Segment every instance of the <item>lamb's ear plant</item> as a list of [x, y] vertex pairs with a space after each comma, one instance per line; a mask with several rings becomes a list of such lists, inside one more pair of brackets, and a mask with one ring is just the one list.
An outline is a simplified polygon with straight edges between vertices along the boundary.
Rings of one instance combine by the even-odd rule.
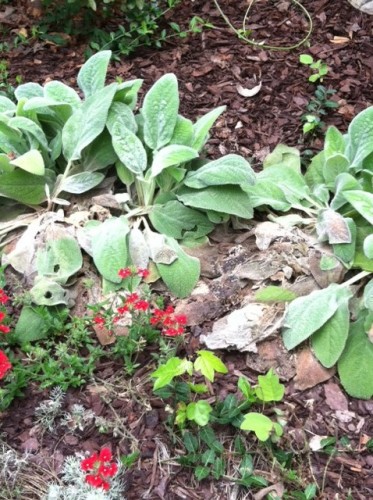
[[[347, 134], [343, 135], [334, 127], [330, 127], [326, 133], [324, 149], [313, 158], [304, 176], [300, 171], [299, 152], [281, 145], [264, 161], [264, 170], [257, 175], [257, 183], [249, 189], [254, 206], [286, 213], [293, 208], [306, 215], [296, 217], [296, 222], [314, 227], [320, 241], [330, 245], [335, 256], [321, 263], [324, 269], [331, 269], [341, 262], [352, 276], [342, 284], [332, 284], [326, 289], [315, 291], [307, 297], [299, 297], [291, 302], [285, 314], [283, 336], [286, 347], [291, 350], [310, 337], [315, 355], [324, 366], [329, 367], [337, 364], [342, 384], [351, 396], [369, 399], [373, 394], [373, 382], [372, 305], [371, 300], [372, 280], [367, 281], [373, 272], [373, 240], [372, 236], [373, 212], [372, 175], [373, 159], [373, 106], [356, 115], [350, 125]], [[358, 282], [365, 283], [364, 293], [351, 289], [350, 285]], [[350, 324], [350, 314], [353, 306], [354, 322]], [[281, 217], [275, 217], [272, 213], [271, 219], [281, 221]]]
[[[140, 109], [136, 108], [138, 92], [142, 83], [141, 79], [104, 85], [111, 52], [103, 51], [90, 58], [80, 69], [77, 79], [80, 93], [60, 81], [49, 81], [44, 87], [35, 83], [27, 83], [15, 88], [16, 103], [5, 97], [0, 97], [0, 204], [3, 221], [0, 220], [0, 238], [13, 229], [26, 225], [46, 210], [69, 207], [71, 197], [102, 186], [107, 174], [115, 172], [118, 180], [116, 194], [125, 215], [98, 224], [90, 223], [84, 229], [85, 250], [90, 253], [99, 271], [103, 276], [108, 290], [118, 284], [117, 270], [126, 265], [153, 266], [153, 279], [161, 277], [173, 293], [181, 297], [187, 296], [196, 284], [200, 270], [199, 260], [187, 255], [178, 243], [193, 244], [204, 242], [217, 223], [227, 221], [230, 216], [248, 218], [253, 216], [253, 207], [247, 189], [255, 183], [255, 175], [248, 162], [238, 155], [232, 154], [211, 162], [200, 156], [208, 137], [209, 130], [226, 107], [222, 106], [197, 119], [195, 123], [179, 114], [178, 82], [174, 74], [166, 74], [155, 83], [145, 95]], [[24, 211], [35, 213], [25, 218]], [[14, 221], [8, 223], [10, 210]]]

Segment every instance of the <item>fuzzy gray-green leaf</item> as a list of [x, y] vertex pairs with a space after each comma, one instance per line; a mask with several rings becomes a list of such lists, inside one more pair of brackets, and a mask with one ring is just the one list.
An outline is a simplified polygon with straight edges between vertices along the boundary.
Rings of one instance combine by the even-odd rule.
[[328, 288], [314, 291], [306, 296], [297, 298], [289, 304], [287, 311], [284, 318], [283, 340], [286, 348], [290, 350], [300, 344], [323, 326], [334, 314], [340, 305], [348, 300], [352, 295], [349, 289], [332, 283]]
[[244, 158], [238, 155], [231, 154], [209, 163], [195, 170], [188, 173], [184, 181], [185, 185], [191, 188], [200, 189], [208, 186], [227, 185], [239, 185], [243, 189], [254, 184], [255, 184], [255, 174], [250, 165]]
[[100, 90], [104, 88], [107, 70], [111, 55], [111, 51], [105, 50], [107, 51], [101, 51], [89, 58], [79, 71], [77, 81], [79, 88], [83, 91], [85, 98], [90, 96]]
[[147, 146], [153, 150], [157, 150], [169, 143], [173, 135], [178, 116], [179, 103], [178, 84], [175, 74], [167, 74], [162, 77], [153, 85], [144, 98], [143, 105], [141, 112], [144, 119], [144, 139]]
[[125, 166], [128, 169], [132, 172], [138, 175], [142, 175], [147, 166], [147, 155], [143, 145], [139, 138], [134, 133], [122, 126], [121, 122], [115, 122], [112, 128], [111, 132], [113, 143], [113, 147], [120, 160]]
[[364, 332], [364, 317], [362, 317], [351, 325], [350, 330], [345, 349], [338, 363], [338, 370], [341, 382], [348, 394], [354, 397], [362, 399], [370, 399], [373, 395], [373, 343], [369, 341], [368, 335]]
[[317, 358], [324, 367], [329, 368], [336, 364], [344, 349], [348, 335], [349, 327], [349, 319], [350, 315], [348, 303], [344, 301], [338, 308], [332, 317], [318, 330], [313, 334], [311, 339], [314, 352]]
[[121, 279], [118, 275], [118, 270], [127, 266], [128, 252], [127, 235], [129, 231], [129, 227], [127, 221], [123, 217], [117, 218], [114, 217], [107, 220], [95, 230], [94, 236], [92, 242], [92, 254], [95, 265], [104, 278], [114, 283], [120, 283]]
[[224, 186], [211, 186], [204, 189], [193, 189], [186, 187], [180, 189], [177, 193], [177, 198], [186, 205], [196, 208], [224, 213], [248, 219], [253, 217], [253, 209], [249, 195], [243, 191], [237, 186], [226, 185]]

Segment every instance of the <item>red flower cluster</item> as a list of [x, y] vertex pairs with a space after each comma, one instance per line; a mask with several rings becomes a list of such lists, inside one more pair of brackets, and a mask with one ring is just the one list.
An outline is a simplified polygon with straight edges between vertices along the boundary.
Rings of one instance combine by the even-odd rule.
[[[4, 352], [0, 350], [0, 380], [3, 379], [6, 374], [12, 367], [12, 366], [8, 358]], [[6, 313], [0, 310], [0, 333], [6, 334], [10, 332], [10, 328], [6, 325], [2, 324], [6, 317]], [[9, 297], [6, 294], [3, 289], [0, 288], [0, 304], [4, 305], [9, 301]]]
[[107, 492], [110, 488], [110, 483], [106, 480], [116, 475], [118, 471], [118, 467], [116, 463], [112, 462], [112, 454], [109, 448], [103, 448], [99, 454], [94, 454], [87, 458], [82, 460], [81, 465], [81, 469], [86, 472], [90, 472], [91, 473], [86, 475], [86, 482], [91, 486], [104, 489]]
[[129, 267], [121, 269], [118, 272], [118, 276], [122, 278], [122, 279], [126, 279], [133, 276], [138, 276], [144, 279], [144, 278], [148, 277], [150, 273], [147, 269], [137, 268], [132, 268]]
[[117, 311], [119, 315], [125, 314], [125, 313], [130, 311], [131, 310], [140, 311], [144, 311], [144, 312], [148, 310], [150, 306], [149, 302], [140, 298], [139, 294], [135, 293], [130, 293], [126, 298], [125, 302], [124, 302], [123, 306], [118, 307]]
[[5, 293], [3, 289], [0, 289], [0, 304], [6, 305], [5, 304], [8, 302], [9, 298]]
[[4, 352], [0, 350], [0, 381], [6, 375], [7, 371], [11, 369], [13, 367], [12, 366], [8, 358]]
[[2, 323], [6, 317], [6, 314], [4, 312], [0, 311], [0, 333], [2, 333], [6, 334], [10, 332], [10, 327], [3, 324]]
[[153, 315], [150, 319], [150, 324], [160, 326], [162, 327], [162, 335], [172, 337], [179, 336], [184, 334], [185, 330], [184, 326], [186, 325], [187, 319], [185, 315], [174, 315], [174, 308], [171, 306], [167, 306], [165, 310], [157, 309], [154, 310]]

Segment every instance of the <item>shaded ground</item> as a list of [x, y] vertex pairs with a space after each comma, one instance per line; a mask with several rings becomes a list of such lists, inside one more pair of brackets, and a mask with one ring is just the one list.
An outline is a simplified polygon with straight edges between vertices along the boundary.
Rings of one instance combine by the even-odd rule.
[[[290, 52], [262, 50], [243, 43], [229, 30], [213, 2], [183, 2], [171, 19], [184, 25], [194, 14], [212, 22], [217, 28], [183, 40], [175, 38], [160, 51], [147, 49], [112, 65], [110, 76], [124, 79], [141, 78], [145, 80], [143, 92], [165, 72], [174, 72], [180, 81], [181, 113], [192, 118], [225, 103], [227, 110], [215, 126], [208, 148], [212, 156], [235, 152], [250, 158], [256, 166], [278, 142], [317, 150], [322, 144], [318, 138], [305, 141], [301, 132], [301, 118], [316, 86], [308, 82], [309, 69], [298, 63], [299, 53], [309, 53], [328, 64], [329, 72], [322, 85], [337, 91], [333, 98], [341, 106], [326, 116], [325, 122], [345, 131], [354, 115], [373, 103], [373, 18], [354, 10], [345, 0], [338, 2], [323, 0], [302, 2], [311, 14], [314, 25], [309, 48], [303, 47]], [[18, 451], [32, 450], [33, 462], [56, 473], [65, 457], [79, 450], [92, 451], [109, 444], [115, 453], [128, 454], [135, 446], [141, 450], [140, 460], [128, 477], [127, 498], [202, 499], [254, 498], [250, 491], [237, 489], [232, 480], [236, 473], [233, 463], [229, 476], [221, 481], [196, 483], [189, 471], [176, 465], [174, 459], [179, 443], [172, 441], [163, 424], [167, 416], [161, 402], [152, 396], [145, 371], [140, 368], [130, 383], [123, 378], [120, 365], [109, 360], [97, 368], [96, 380], [80, 391], [69, 391], [63, 409], [68, 411], [75, 402], [116, 424], [118, 437], [98, 433], [94, 424], [73, 433], [58, 425], [55, 432], [42, 432], [35, 426], [34, 411], [37, 404], [48, 397], [48, 392], [40, 394], [35, 386], [29, 388], [24, 399], [18, 400], [1, 417], [0, 430], [5, 441]], [[372, 418], [373, 402], [353, 400], [344, 394], [335, 379], [302, 392], [291, 379], [287, 384], [285, 402], [280, 405], [288, 420], [283, 448], [294, 451], [293, 466], [301, 484], [270, 463], [264, 449], [255, 461], [256, 472], [266, 477], [271, 485], [282, 481], [290, 491], [308, 483], [317, 482], [322, 491], [320, 498], [339, 498], [368, 499], [373, 497], [373, 459], [364, 446], [373, 435]], [[43, 83], [55, 78], [72, 85], [83, 59], [84, 46], [80, 41], [72, 39], [70, 45], [64, 48], [36, 41], [1, 56], [8, 60], [11, 82], [20, 74], [23, 82], [32, 81]], [[258, 1], [252, 10], [248, 24], [256, 40], [262, 40], [272, 45], [294, 45], [306, 34], [307, 24], [303, 15], [286, 2]], [[217, 397], [233, 390], [240, 372], [254, 380], [272, 364], [280, 366], [291, 358], [276, 358], [273, 341], [264, 345], [257, 356], [233, 353], [224, 354], [230, 376], [219, 379]], [[239, 306], [254, 284], [250, 281], [234, 290], [227, 291], [228, 299], [218, 305], [215, 315], [190, 329], [189, 354], [198, 348], [200, 334], [209, 330], [213, 320]], [[310, 451], [308, 444], [313, 434], [347, 439], [338, 444], [339, 452], [336, 456]], [[20, 3], [3, 21], [15, 34], [19, 28], [30, 28], [32, 21]], [[240, 27], [246, 3], [225, 0], [221, 5], [235, 26]], [[213, 240], [222, 261], [232, 259], [233, 236], [225, 241]], [[238, 94], [237, 85], [253, 88], [260, 80], [263, 86], [255, 97], [244, 97]], [[41, 481], [40, 489], [26, 486], [19, 499], [38, 499], [45, 484]], [[258, 448], [255, 440], [247, 438], [248, 447], [256, 452]], [[336, 37], [345, 37], [345, 43], [335, 43]], [[0, 498], [9, 499], [8, 495], [0, 490]], [[207, 284], [212, 277], [207, 274], [203, 278]]]

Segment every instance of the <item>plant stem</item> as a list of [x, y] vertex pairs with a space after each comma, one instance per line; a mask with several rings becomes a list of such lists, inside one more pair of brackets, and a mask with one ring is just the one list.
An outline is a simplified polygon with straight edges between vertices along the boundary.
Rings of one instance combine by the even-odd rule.
[[373, 273], [372, 272], [366, 271], [362, 271], [347, 281], [341, 284], [343, 286], [349, 286], [358, 281], [359, 281], [367, 276], [368, 276]]
[[58, 196], [61, 192], [63, 190], [59, 188], [63, 185], [64, 180], [68, 177], [68, 176], [72, 166], [73, 166], [73, 161], [70, 159], [68, 162], [64, 172], [61, 178], [57, 182], [51, 197], [52, 200]]

